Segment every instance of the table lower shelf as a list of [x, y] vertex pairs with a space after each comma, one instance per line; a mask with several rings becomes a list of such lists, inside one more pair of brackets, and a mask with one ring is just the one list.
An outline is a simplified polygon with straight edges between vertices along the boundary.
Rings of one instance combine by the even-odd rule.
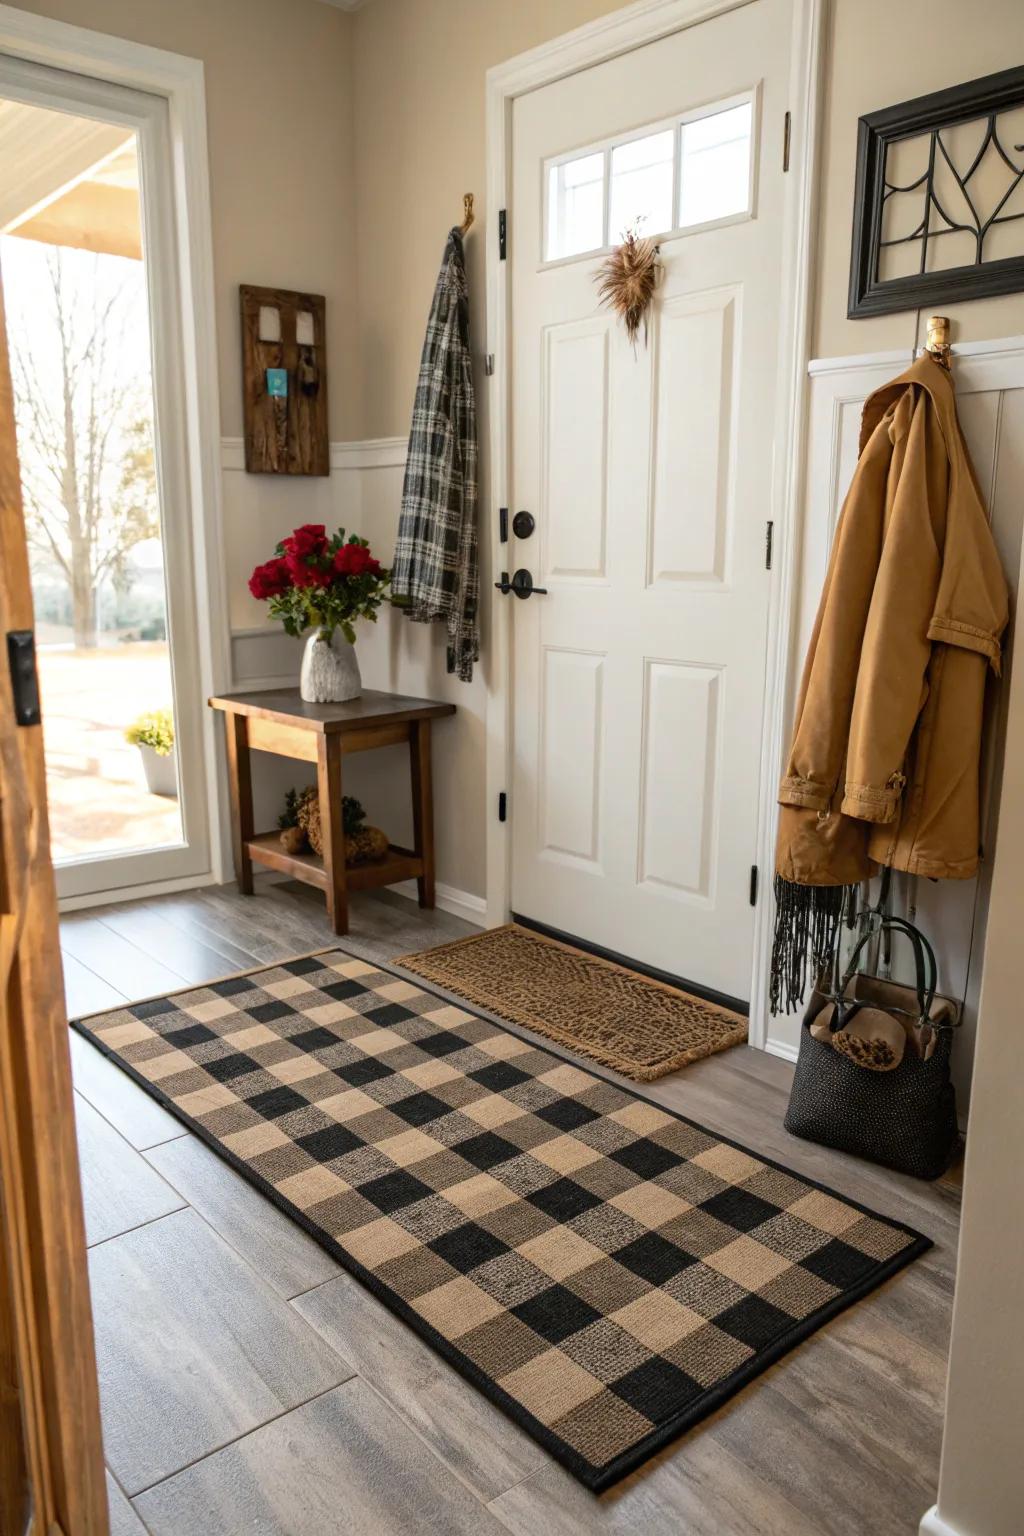
[[[288, 875], [292, 878], [327, 890], [327, 876], [323, 859], [315, 853], [289, 854], [281, 845], [278, 831], [258, 835], [247, 841], [246, 847], [252, 861]], [[386, 886], [424, 875], [424, 859], [412, 851], [390, 844], [385, 858], [346, 867], [346, 886], [350, 892]]]

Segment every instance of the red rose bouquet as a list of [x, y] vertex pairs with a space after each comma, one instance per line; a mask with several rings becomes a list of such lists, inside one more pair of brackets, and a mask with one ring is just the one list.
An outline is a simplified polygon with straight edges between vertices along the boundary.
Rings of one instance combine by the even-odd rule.
[[372, 554], [367, 540], [341, 529], [328, 539], [324, 525], [304, 525], [277, 544], [274, 558], [255, 568], [248, 583], [253, 597], [268, 601], [270, 616], [281, 620], [288, 635], [299, 636], [308, 629], [318, 629], [322, 639], [329, 642], [335, 629], [339, 628], [348, 642], [355, 643], [354, 621], [362, 617], [376, 622], [376, 611], [385, 599], [391, 575]]

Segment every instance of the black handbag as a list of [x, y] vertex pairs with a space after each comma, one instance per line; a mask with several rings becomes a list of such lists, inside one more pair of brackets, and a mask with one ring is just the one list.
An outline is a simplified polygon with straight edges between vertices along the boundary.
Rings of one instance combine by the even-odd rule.
[[[936, 962], [927, 937], [906, 920], [870, 912], [872, 921], [854, 948], [844, 974], [839, 975], [838, 944], [832, 977], [819, 979], [802, 1020], [798, 1060], [784, 1125], [790, 1133], [923, 1179], [936, 1179], [947, 1169], [958, 1143], [955, 1093], [950, 1077], [950, 1053], [959, 1005], [936, 995]], [[899, 933], [910, 941], [914, 954], [915, 984], [911, 987], [857, 971], [863, 953], [875, 937], [886, 938]], [[905, 1047], [893, 1066], [883, 1042], [881, 1069], [873, 1069], [871, 1028], [857, 1028], [872, 1017], [883, 1016], [905, 1033]]]

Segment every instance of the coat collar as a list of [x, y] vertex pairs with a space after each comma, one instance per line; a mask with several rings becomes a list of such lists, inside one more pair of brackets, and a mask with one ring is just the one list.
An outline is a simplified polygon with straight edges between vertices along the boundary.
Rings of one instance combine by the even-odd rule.
[[927, 393], [939, 419], [947, 449], [951, 452], [957, 435], [954, 387], [950, 372], [941, 366], [925, 350], [906, 371], [871, 394], [865, 403], [862, 416], [859, 449], [861, 454], [878, 424], [908, 387], [919, 387]]

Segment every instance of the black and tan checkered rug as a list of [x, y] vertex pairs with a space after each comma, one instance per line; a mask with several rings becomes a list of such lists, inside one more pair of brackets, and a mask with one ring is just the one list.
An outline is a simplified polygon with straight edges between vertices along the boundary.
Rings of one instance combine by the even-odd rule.
[[603, 1490], [706, 1415], [824, 1322], [928, 1248], [930, 1240], [811, 1183], [440, 997], [428, 987], [335, 949], [80, 1021], [75, 1025], [324, 1246], [336, 1259], [590, 1488]]

